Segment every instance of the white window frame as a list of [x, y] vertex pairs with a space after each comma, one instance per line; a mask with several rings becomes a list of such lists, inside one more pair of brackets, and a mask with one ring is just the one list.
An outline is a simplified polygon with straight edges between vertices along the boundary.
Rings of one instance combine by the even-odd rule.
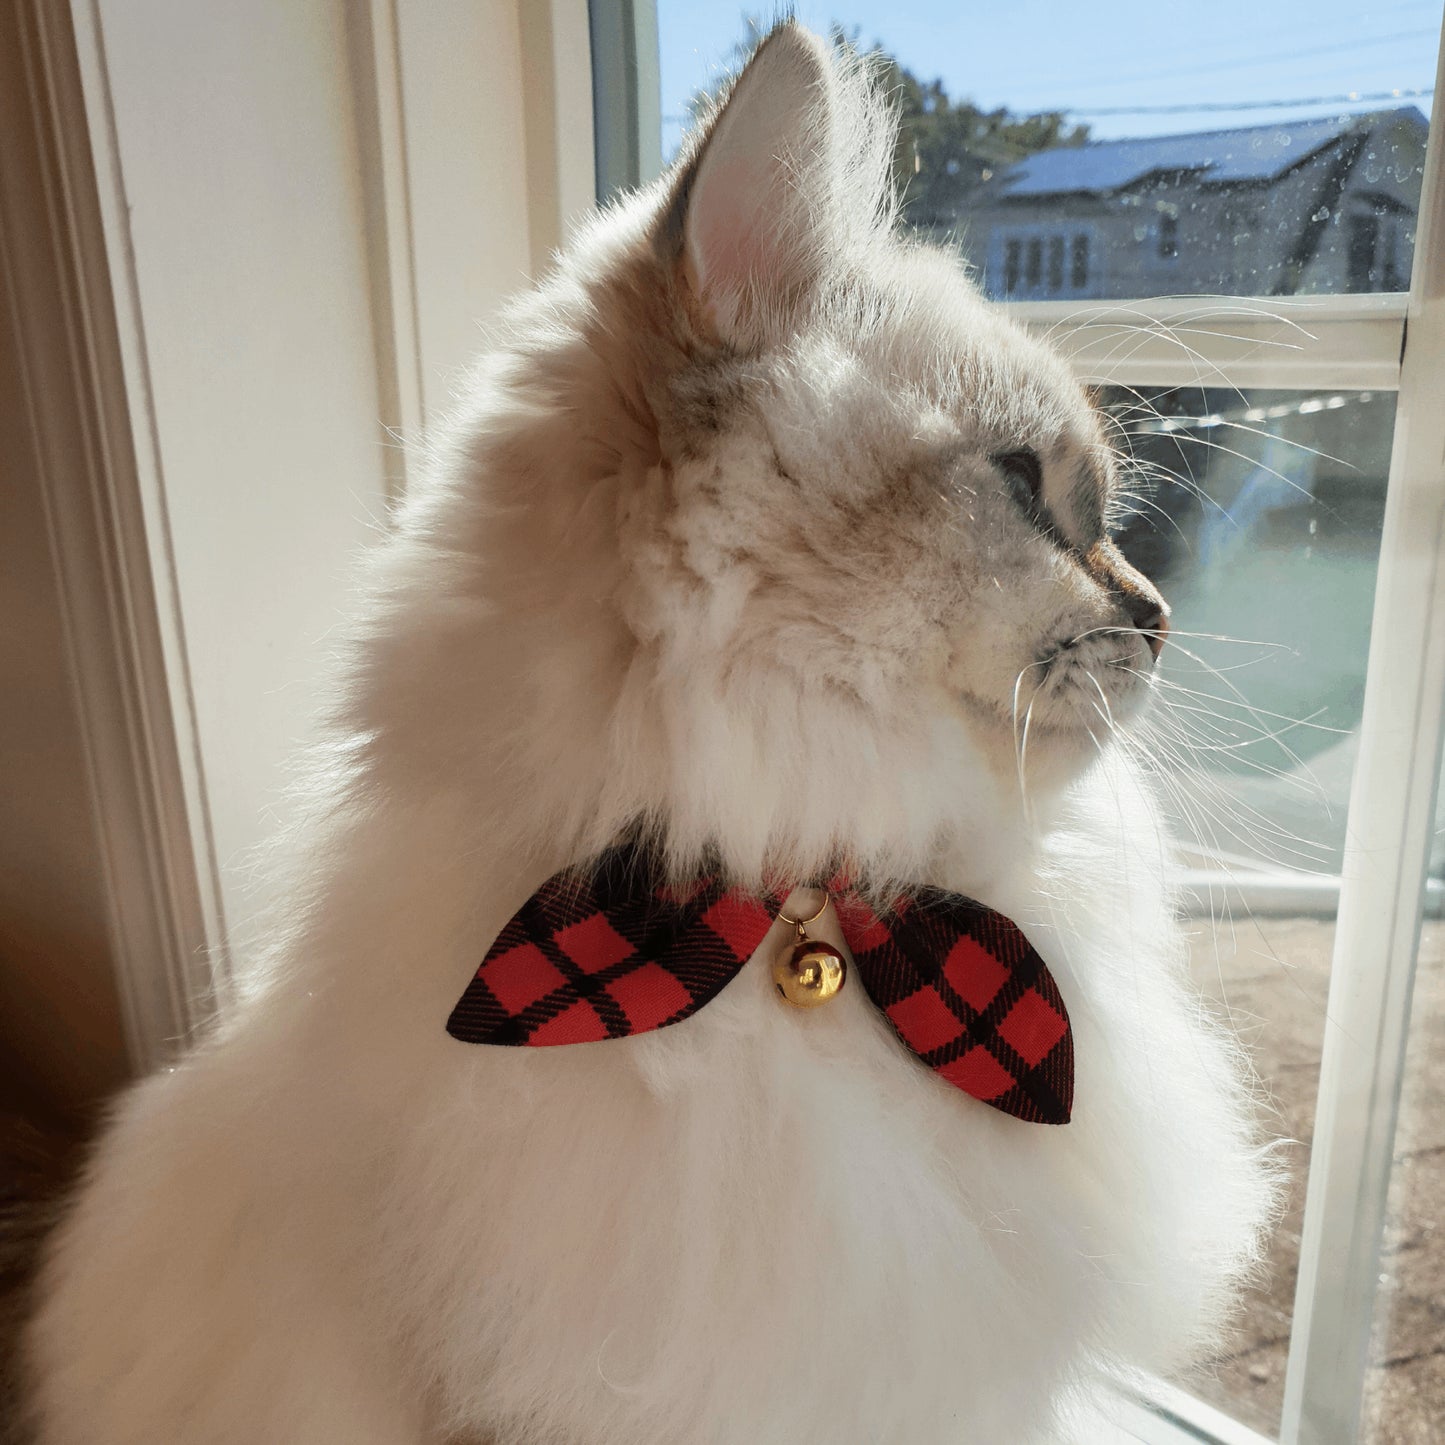
[[1402, 294], [1267, 298], [1200, 296], [1070, 302], [1038, 301], [1000, 302], [1002, 309], [1034, 331], [1047, 335], [1090, 384], [1263, 388], [1307, 390], [1338, 387], [1386, 391], [1399, 389], [1408, 298]]
[[[1427, 895], [1426, 873], [1445, 726], [1445, 412], [1438, 395], [1445, 368], [1445, 145], [1438, 104], [1432, 116], [1410, 294], [1301, 297], [1182, 297], [1112, 301], [1000, 302], [1029, 329], [1049, 335], [1089, 383], [1397, 391], [1399, 397], [1379, 563], [1364, 706], [1342, 873], [1333, 885], [1282, 872], [1246, 883], [1253, 901], [1265, 908], [1328, 912], [1338, 905], [1325, 1040], [1279, 1445], [1335, 1445], [1358, 1438], [1418, 938]], [[1264, 1437], [1173, 1386], [1152, 1382], [1120, 1403], [1120, 1438], [1155, 1445], [1273, 1445]], [[594, 32], [602, 21], [655, 27], [655, 8], [644, 0], [592, 0]], [[598, 90], [598, 131], [622, 127], [608, 94]], [[1445, 83], [1444, 42], [1436, 88]]]

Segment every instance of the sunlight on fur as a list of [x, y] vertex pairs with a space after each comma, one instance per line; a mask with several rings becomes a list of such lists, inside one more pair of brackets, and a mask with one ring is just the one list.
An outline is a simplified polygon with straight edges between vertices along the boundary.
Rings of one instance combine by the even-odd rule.
[[[1214, 1343], [1274, 1205], [1241, 1055], [1189, 990], [1168, 880], [1169, 844], [1135, 747], [1168, 610], [1107, 539], [1121, 480], [1109, 429], [1062, 361], [985, 305], [948, 255], [896, 234], [890, 175], [894, 123], [863, 62], [783, 25], [660, 181], [601, 214], [502, 324], [429, 451], [426, 473], [372, 559], [327, 739], [305, 765], [299, 821], [269, 863], [286, 887], [239, 1003], [204, 1047], [124, 1100], [52, 1251], [31, 1343], [41, 1445], [825, 1445], [1071, 1445], [1089, 1440], [1119, 1375], [1182, 1369]], [[444, 1034], [446, 1015], [500, 926], [542, 879], [641, 822], [685, 878], [711, 848], [739, 881], [808, 876], [841, 853], [875, 889], [932, 883], [971, 895], [1017, 920], [1047, 961], [1071, 1012], [1078, 1056], [1075, 1116], [1065, 1128], [1026, 1125], [966, 1098], [917, 1065], [856, 987], [814, 1014], [779, 1007], [760, 956], [694, 1019], [638, 1038], [558, 1049], [468, 1048]]]

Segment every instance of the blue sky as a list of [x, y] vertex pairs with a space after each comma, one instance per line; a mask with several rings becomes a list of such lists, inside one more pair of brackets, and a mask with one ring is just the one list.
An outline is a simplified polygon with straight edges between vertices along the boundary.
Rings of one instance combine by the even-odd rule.
[[[1413, 102], [1428, 115], [1431, 98], [1394, 102], [1308, 104], [1297, 108], [1245, 109], [1252, 102], [1433, 87], [1441, 12], [1440, 0], [1112, 0], [843, 0], [827, 5], [801, 0], [792, 7], [804, 22], [823, 30], [834, 20], [859, 29], [864, 46], [878, 40], [916, 74], [942, 77], [951, 95], [1022, 111], [1075, 107], [1099, 138], [1222, 128]], [[687, 97], [721, 72], [747, 13], [775, 14], [777, 6], [710, 0], [658, 0], [665, 156], [675, 148]], [[1098, 108], [1178, 106], [1199, 103], [1238, 105], [1229, 111], [1102, 116]]]

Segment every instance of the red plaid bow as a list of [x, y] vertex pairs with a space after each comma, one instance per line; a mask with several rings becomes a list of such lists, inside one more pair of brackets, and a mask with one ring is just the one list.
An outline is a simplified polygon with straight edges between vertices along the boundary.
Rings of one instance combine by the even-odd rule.
[[[447, 1022], [448, 1033], [466, 1043], [547, 1046], [620, 1038], [681, 1022], [717, 995], [756, 951], [775, 919], [775, 909], [757, 895], [707, 876], [681, 892], [662, 883], [654, 857], [634, 842], [604, 852], [591, 870], [561, 872], [544, 883], [498, 935]], [[858, 978], [906, 1046], [933, 1070], [966, 1093], [1025, 1121], [1062, 1124], [1070, 1118], [1073, 1087], [1073, 1042], [1067, 1011], [1045, 963], [1011, 920], [958, 894], [922, 887], [879, 916], [851, 891], [833, 895]]]

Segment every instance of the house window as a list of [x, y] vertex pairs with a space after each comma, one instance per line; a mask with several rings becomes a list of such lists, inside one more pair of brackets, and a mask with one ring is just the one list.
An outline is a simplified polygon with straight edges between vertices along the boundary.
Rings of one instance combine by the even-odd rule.
[[1350, 217], [1348, 235], [1347, 289], [1352, 292], [1365, 292], [1375, 289], [1377, 283], [1376, 260], [1380, 228], [1379, 218], [1373, 215], [1363, 214]]
[[1071, 289], [1078, 292], [1087, 288], [1089, 273], [1089, 256], [1090, 246], [1088, 233], [1079, 233], [1072, 238], [1072, 254], [1070, 283]]
[[1391, 292], [1406, 290], [1408, 286], [1408, 266], [1402, 259], [1402, 225], [1398, 216], [1377, 209], [1371, 212], [1348, 216], [1346, 250], [1346, 288], [1352, 292], [1386, 291]]
[[1048, 290], [1052, 293], [1056, 294], [1063, 290], [1064, 281], [1065, 239], [1062, 235], [1049, 238], [1048, 249]]
[[1021, 273], [1022, 245], [1020, 239], [1012, 238], [1005, 243], [1003, 291], [1007, 295], [1013, 295], [1018, 291]]
[[1037, 292], [1041, 286], [1043, 263], [1043, 244], [1040, 238], [1034, 237], [1027, 242], [1025, 280], [1026, 287], [1031, 292]]
[[1381, 289], [1387, 292], [1407, 291], [1409, 283], [1408, 269], [1401, 269], [1401, 225], [1393, 219], [1385, 228], [1381, 274]]
[[1157, 232], [1158, 242], [1158, 254], [1161, 259], [1174, 260], [1178, 258], [1178, 217], [1168, 214], [1162, 214], [1159, 219]]

